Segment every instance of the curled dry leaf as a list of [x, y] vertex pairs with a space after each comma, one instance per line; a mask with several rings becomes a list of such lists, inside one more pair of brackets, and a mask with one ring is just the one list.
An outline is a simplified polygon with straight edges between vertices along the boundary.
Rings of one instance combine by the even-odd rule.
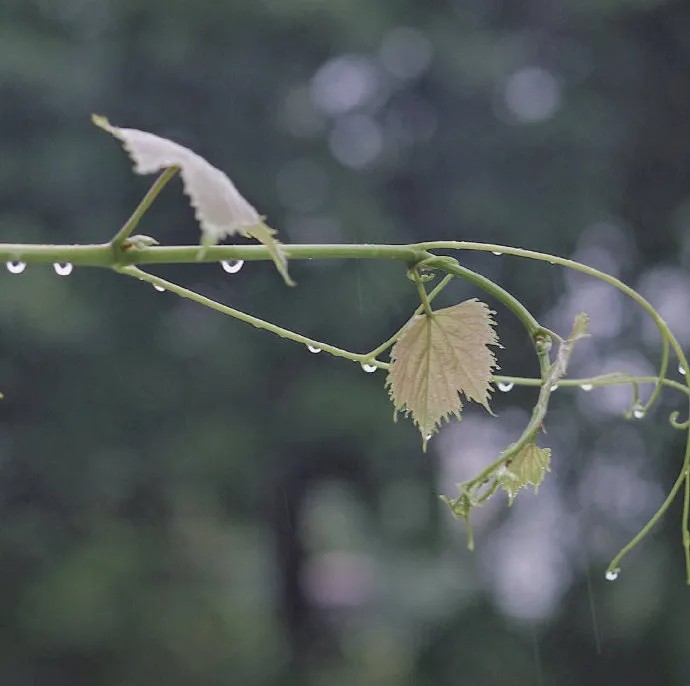
[[391, 364], [386, 384], [396, 410], [411, 415], [422, 435], [425, 447], [428, 440], [438, 429], [441, 420], [452, 415], [459, 417], [462, 406], [461, 395], [480, 404], [489, 410], [492, 371], [496, 364], [495, 356], [488, 346], [499, 344], [493, 325], [492, 312], [485, 303], [472, 299], [454, 306], [435, 311], [431, 316], [425, 314], [413, 317], [391, 351]]
[[134, 171], [140, 174], [148, 174], [172, 167], [179, 168], [185, 191], [189, 198], [202, 232], [202, 244], [215, 244], [226, 237], [238, 234], [252, 237], [266, 245], [280, 273], [288, 284], [293, 285], [287, 273], [287, 263], [281, 244], [274, 237], [275, 231], [264, 224], [263, 219], [256, 210], [240, 193], [226, 174], [192, 151], [174, 142], [151, 133], [134, 129], [112, 126], [106, 118], [94, 115], [92, 119], [95, 124], [120, 140], [134, 163]]

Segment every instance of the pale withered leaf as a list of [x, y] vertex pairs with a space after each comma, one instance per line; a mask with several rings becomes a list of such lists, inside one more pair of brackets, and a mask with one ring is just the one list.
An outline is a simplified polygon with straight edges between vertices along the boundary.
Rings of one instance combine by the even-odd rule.
[[529, 485], [533, 486], [536, 493], [546, 474], [550, 469], [551, 450], [547, 448], [540, 448], [532, 443], [523, 447], [504, 467], [499, 476], [501, 485], [508, 495], [511, 505], [519, 490]]
[[133, 161], [135, 173], [149, 174], [171, 167], [178, 167], [185, 191], [189, 198], [202, 232], [202, 244], [215, 244], [227, 237], [238, 234], [252, 237], [266, 245], [279, 271], [287, 283], [292, 284], [287, 273], [287, 262], [280, 243], [274, 237], [275, 231], [264, 224], [263, 219], [256, 210], [240, 193], [226, 174], [192, 151], [174, 142], [151, 133], [134, 129], [112, 126], [106, 118], [94, 115], [92, 119], [95, 124], [120, 140]]
[[499, 344], [493, 327], [492, 312], [485, 303], [472, 299], [454, 306], [435, 311], [432, 316], [418, 315], [413, 318], [391, 351], [391, 364], [386, 382], [395, 410], [411, 415], [422, 435], [424, 444], [438, 429], [441, 420], [453, 415], [459, 417], [462, 406], [461, 395], [482, 405], [488, 410], [492, 371], [496, 364], [495, 356], [488, 346]]

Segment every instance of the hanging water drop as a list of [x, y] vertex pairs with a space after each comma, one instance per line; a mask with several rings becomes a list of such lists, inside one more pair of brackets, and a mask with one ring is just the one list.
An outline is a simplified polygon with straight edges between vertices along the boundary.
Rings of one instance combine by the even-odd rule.
[[641, 406], [637, 406], [633, 408], [632, 414], [635, 419], [640, 419], [644, 418], [645, 414], [645, 409]]
[[159, 292], [165, 292], [166, 289], [164, 287], [157, 284], [153, 284], [154, 289]]
[[559, 385], [557, 384], [553, 384], [550, 389], [552, 393], [553, 392], [556, 391], [559, 387]]
[[497, 387], [499, 390], [506, 393], [512, 390], [514, 386], [514, 382], [498, 382]]
[[681, 365], [679, 363], [678, 370], [681, 375], [685, 375], [687, 374], [687, 370]]
[[7, 261], [6, 266], [8, 271], [13, 274], [20, 274], [24, 271], [26, 267], [26, 263], [19, 261]]
[[592, 390], [593, 388], [593, 384], [587, 383], [583, 383], [585, 384], [581, 384], [580, 388], [584, 391], [588, 392]]
[[425, 437], [425, 442], [430, 440], [431, 439], [433, 434], [431, 433], [427, 433]]
[[67, 276], [71, 274], [73, 270], [73, 265], [68, 262], [63, 263], [54, 263], [53, 268], [56, 274], [60, 276]]
[[317, 354], [321, 352], [321, 348], [317, 347], [318, 346], [307, 345], [307, 347], [308, 351], [312, 353]]
[[619, 575], [620, 571], [621, 570], [617, 568], [612, 570], [607, 570], [605, 574], [605, 578], [609, 581], [613, 581], [617, 579]]
[[492, 254], [496, 256], [501, 256], [503, 253], [500, 251], [492, 251]]
[[232, 274], [239, 272], [242, 268], [244, 264], [244, 260], [225, 260], [221, 262], [222, 269], [226, 272]]
[[365, 372], [370, 373], [374, 372], [377, 370], [377, 366], [374, 364], [369, 363], [365, 362], [362, 362], [361, 365], [362, 368]]

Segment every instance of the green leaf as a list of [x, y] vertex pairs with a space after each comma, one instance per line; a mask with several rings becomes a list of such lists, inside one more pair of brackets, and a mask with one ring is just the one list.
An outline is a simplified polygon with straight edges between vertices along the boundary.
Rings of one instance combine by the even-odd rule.
[[438, 430], [441, 420], [453, 415], [459, 418], [462, 407], [461, 395], [482, 405], [490, 412], [489, 401], [492, 371], [496, 364], [495, 356], [488, 346], [498, 344], [491, 311], [485, 303], [472, 299], [451, 307], [437, 310], [431, 316], [424, 314], [413, 317], [391, 351], [391, 364], [386, 384], [396, 411], [411, 415], [422, 435], [424, 447], [431, 436]]
[[259, 225], [251, 228], [245, 231], [245, 235], [254, 238], [267, 247], [275, 265], [287, 285], [292, 286], [296, 285], [290, 277], [287, 268], [287, 259], [285, 256], [282, 244], [274, 237], [277, 232], [263, 223]]
[[523, 488], [532, 485], [536, 493], [546, 474], [550, 469], [551, 450], [547, 448], [540, 448], [532, 443], [523, 447], [512, 459], [508, 461], [498, 475], [499, 480], [502, 487], [508, 495], [511, 505], [517, 493]]
[[92, 119], [95, 124], [120, 140], [133, 161], [135, 173], [148, 174], [172, 167], [179, 167], [185, 191], [189, 198], [202, 232], [201, 244], [212, 245], [227, 237], [238, 234], [251, 236], [266, 245], [280, 273], [289, 285], [294, 285], [287, 273], [287, 261], [274, 236], [275, 231], [266, 226], [257, 211], [240, 193], [226, 174], [192, 151], [170, 140], [139, 130], [112, 126], [105, 117], [93, 115]]

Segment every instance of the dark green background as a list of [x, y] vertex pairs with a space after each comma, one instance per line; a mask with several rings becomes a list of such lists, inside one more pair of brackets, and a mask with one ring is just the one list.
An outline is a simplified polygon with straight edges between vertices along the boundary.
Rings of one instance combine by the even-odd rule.
[[[525, 493], [510, 512], [501, 498], [477, 516], [477, 552], [466, 552], [463, 531], [436, 500], [512, 440], [526, 420], [534, 392], [520, 390], [493, 399], [498, 420], [468, 408], [463, 423], [445, 428], [425, 456], [410, 422], [393, 423], [382, 376], [284, 341], [110, 272], [82, 269], [61, 280], [48, 267], [30, 266], [22, 276], [0, 275], [0, 527], [0, 682], [5, 686], [296, 684], [676, 684], [690, 684], [690, 591], [684, 584], [678, 506], [629, 559], [615, 584], [604, 581], [606, 563], [659, 505], [680, 464], [682, 437], [665, 420], [681, 400], [669, 393], [645, 422], [624, 422], [630, 391], [558, 391], [542, 443], [553, 448], [554, 469], [537, 498]], [[0, 9], [0, 241], [69, 243], [106, 241], [145, 192], [148, 180], [134, 176], [118, 144], [88, 123], [92, 111], [188, 145], [226, 171], [287, 242], [407, 242], [429, 238], [497, 241], [574, 257], [612, 271], [647, 294], [689, 348], [690, 324], [690, 3], [647, 0], [513, 1], [221, 0], [3, 0]], [[269, 263], [247, 265], [234, 277], [211, 265], [162, 268], [157, 272], [217, 299], [320, 339], [364, 351], [389, 336], [416, 306], [414, 290], [398, 264], [292, 263], [297, 289], [286, 289]], [[543, 321], [564, 333], [578, 309], [591, 312], [595, 338], [580, 345], [573, 372], [653, 371], [659, 343], [641, 315], [614, 293], [541, 264], [485, 255], [462, 259], [516, 293]], [[164, 243], [195, 243], [199, 232], [175, 180], [140, 227]], [[535, 373], [529, 345], [510, 313], [497, 307], [505, 373]], [[446, 305], [479, 294], [461, 283], [447, 290]]]

